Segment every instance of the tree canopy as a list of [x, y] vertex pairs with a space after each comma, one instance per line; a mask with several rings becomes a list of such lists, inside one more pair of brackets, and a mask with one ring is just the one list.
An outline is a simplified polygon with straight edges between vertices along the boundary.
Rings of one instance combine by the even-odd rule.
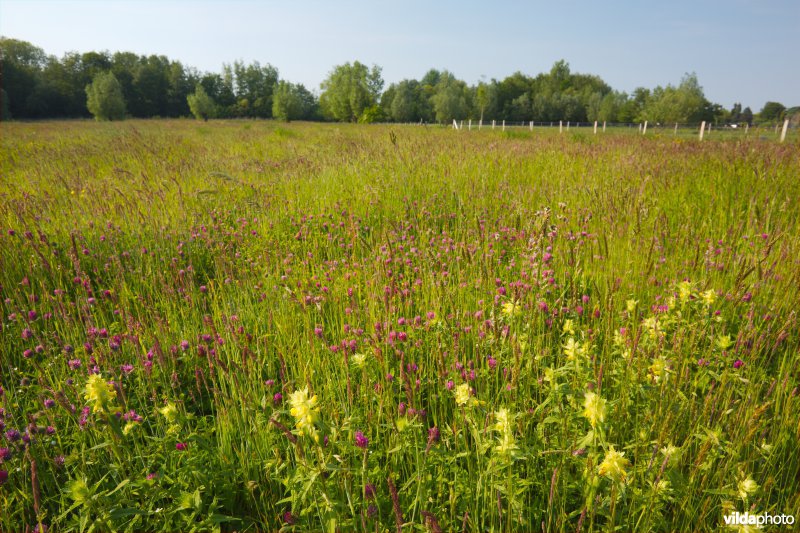
[[[0, 118], [91, 117], [88, 88], [102, 74], [112, 74], [121, 93], [126, 116], [135, 117], [177, 117], [194, 115], [200, 118], [278, 118], [282, 120], [330, 120], [356, 122], [390, 121], [447, 123], [464, 119], [521, 122], [585, 121], [674, 123], [696, 123], [703, 120], [719, 123], [772, 123], [798, 115], [779, 102], [767, 102], [758, 114], [736, 102], [730, 111], [707, 100], [696, 74], [686, 74], [677, 86], [640, 87], [629, 93], [614, 90], [598, 76], [573, 72], [565, 60], [556, 61], [549, 70], [533, 76], [518, 71], [500, 80], [492, 79], [470, 85], [446, 69], [429, 69], [420, 79], [404, 79], [385, 88], [381, 67], [354, 61], [335, 66], [321, 85], [319, 97], [301, 85], [280, 79], [278, 70], [268, 63], [236, 61], [222, 65], [220, 72], [202, 72], [161, 55], [139, 55], [129, 52], [69, 52], [58, 58], [25, 41], [0, 37]], [[106, 89], [114, 84], [104, 75]]]
[[378, 103], [383, 85], [380, 66], [373, 65], [371, 69], [356, 60], [355, 62], [336, 66], [321, 85], [320, 105], [325, 116], [338, 121], [358, 121], [364, 111]]
[[96, 120], [121, 120], [125, 118], [126, 108], [125, 100], [122, 93], [122, 89], [120, 84], [112, 72], [100, 72], [94, 78], [93, 82], [86, 87], [87, 101], [87, 108], [94, 116]]

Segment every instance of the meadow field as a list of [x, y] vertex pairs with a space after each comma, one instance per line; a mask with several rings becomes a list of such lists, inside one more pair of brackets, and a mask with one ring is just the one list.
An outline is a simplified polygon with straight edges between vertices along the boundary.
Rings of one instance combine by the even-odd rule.
[[[9, 122], [0, 126], [0, 386], [0, 531], [143, 531], [709, 531], [724, 529], [731, 512], [800, 516], [800, 151], [796, 136], [782, 144], [755, 136], [725, 140], [630, 135], [549, 129], [471, 132], [431, 127], [229, 121]], [[797, 529], [784, 523], [766, 530]]]

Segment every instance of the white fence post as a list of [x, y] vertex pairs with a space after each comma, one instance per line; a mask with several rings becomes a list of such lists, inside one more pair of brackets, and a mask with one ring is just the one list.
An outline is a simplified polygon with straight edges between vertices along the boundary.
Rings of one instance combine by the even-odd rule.
[[478, 127], [479, 131], [481, 130], [482, 126], [482, 117], [479, 121], [479, 123]]
[[469, 119], [468, 124], [468, 131], [471, 131], [471, 127], [472, 121], [473, 120]]
[[567, 131], [569, 131], [570, 127], [570, 121], [567, 121]]
[[749, 132], [749, 123], [746, 123], [745, 128], [745, 136], [747, 136]]
[[780, 140], [781, 143], [785, 141], [789, 123], [789, 119], [786, 119], [783, 124]]
[[496, 122], [493, 118], [492, 123], [492, 130], [496, 129], [495, 128]]
[[645, 121], [642, 131], [642, 134], [645, 135], [646, 135], [647, 128], [648, 124], [648, 121]]
[[505, 120], [503, 120], [502, 123], [502, 131], [505, 131]]
[[606, 121], [603, 121], [602, 132], [605, 133], [606, 129]]
[[702, 121], [701, 124], [699, 135], [699, 140], [702, 141], [703, 139], [705, 129], [706, 121]]
[[678, 127], [678, 123], [675, 123], [674, 132], [675, 137], [677, 135]]
[[597, 132], [598, 121], [594, 121], [594, 126], [593, 131], [596, 136]]
[[530, 126], [530, 130], [532, 133], [533, 129], [533, 121], [530, 121], [529, 128]]
[[457, 130], [459, 129], [457, 121], [454, 118], [453, 120], [453, 129]]

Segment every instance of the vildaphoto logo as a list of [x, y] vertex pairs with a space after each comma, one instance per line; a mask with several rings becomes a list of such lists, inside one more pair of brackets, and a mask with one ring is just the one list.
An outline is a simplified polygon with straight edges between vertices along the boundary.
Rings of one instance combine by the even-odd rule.
[[781, 515], [772, 515], [767, 513], [757, 514], [735, 512], [730, 514], [723, 516], [724, 521], [726, 525], [733, 526], [754, 525], [758, 527], [762, 527], [766, 525], [793, 525], [795, 522], [795, 517], [792, 515], [779, 514]]

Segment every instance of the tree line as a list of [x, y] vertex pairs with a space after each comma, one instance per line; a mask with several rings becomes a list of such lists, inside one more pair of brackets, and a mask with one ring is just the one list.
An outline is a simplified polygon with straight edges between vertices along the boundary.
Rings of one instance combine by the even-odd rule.
[[277, 68], [257, 62], [224, 64], [220, 73], [205, 73], [162, 55], [138, 55], [128, 52], [69, 52], [60, 59], [25, 41], [0, 37], [0, 95], [3, 119], [20, 119], [92, 117], [107, 119], [195, 116], [199, 119], [222, 118], [274, 118], [282, 120], [323, 120], [361, 122], [405, 122], [448, 123], [454, 120], [471, 120], [522, 122], [532, 121], [613, 122], [687, 123], [748, 124], [779, 121], [788, 116], [800, 117], [797, 108], [788, 109], [779, 102], [768, 102], [758, 114], [738, 103], [729, 110], [707, 100], [695, 74], [686, 74], [679, 84], [651, 89], [639, 87], [630, 94], [614, 90], [598, 76], [572, 72], [567, 61], [557, 61], [548, 72], [533, 77], [517, 72], [499, 81], [494, 79], [470, 85], [447, 70], [430, 69], [421, 79], [406, 79], [385, 87], [380, 66], [368, 66], [356, 61], [334, 67], [321, 85], [319, 95], [299, 84], [280, 79]]

